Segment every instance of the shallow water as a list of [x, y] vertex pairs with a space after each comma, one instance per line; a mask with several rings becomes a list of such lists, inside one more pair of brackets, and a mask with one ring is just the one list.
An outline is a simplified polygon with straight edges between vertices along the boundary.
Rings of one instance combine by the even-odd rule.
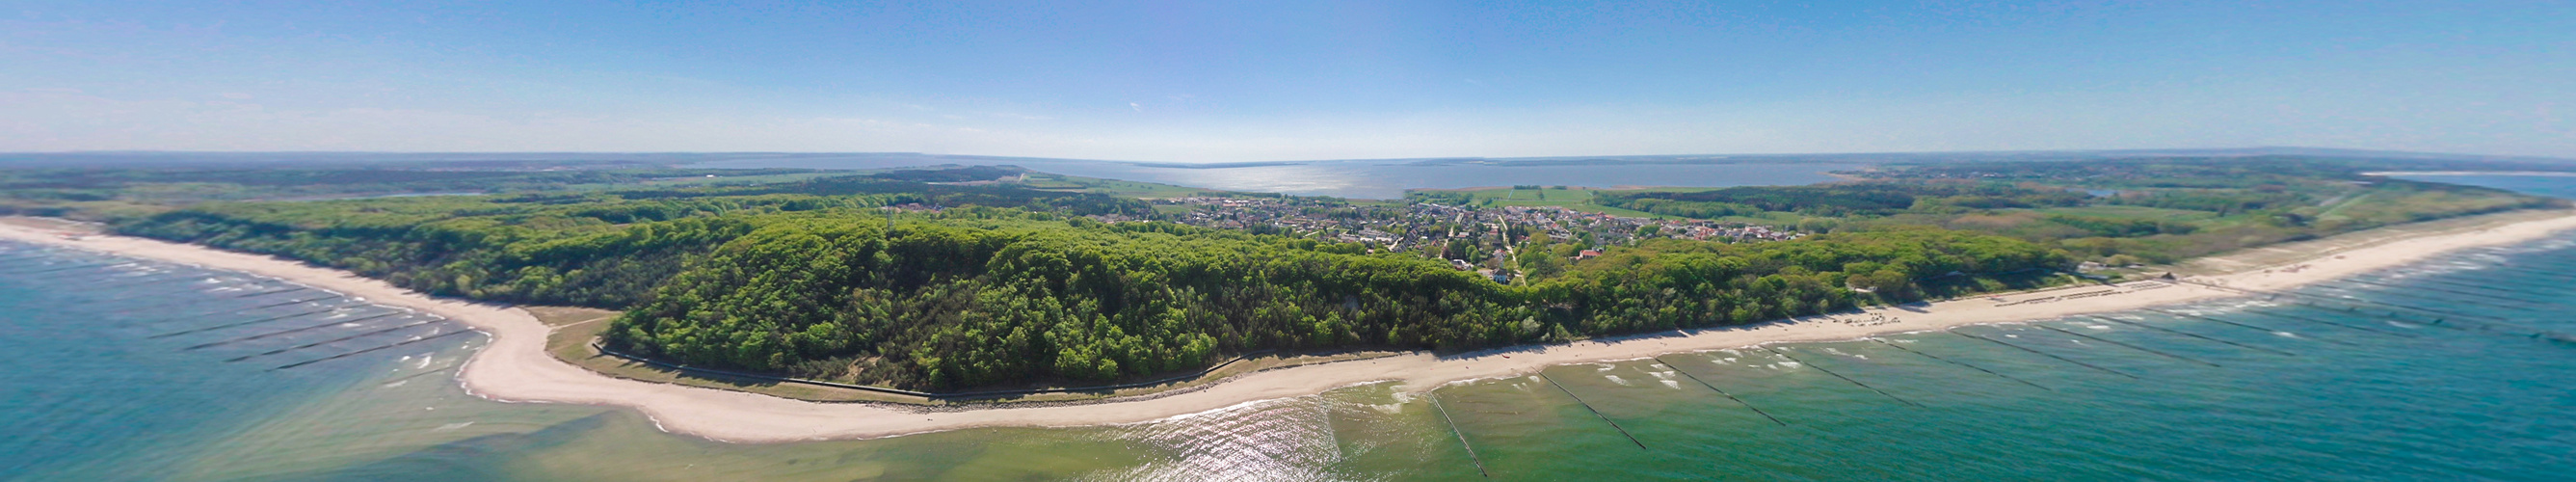
[[2114, 315], [1886, 336], [1881, 340], [1799, 344], [1549, 368], [1537, 376], [1454, 384], [1423, 398], [1371, 384], [1141, 424], [1067, 429], [980, 429], [861, 441], [736, 445], [663, 434], [632, 411], [583, 406], [497, 403], [470, 397], [453, 380], [455, 362], [483, 342], [477, 333], [376, 348], [455, 331], [450, 323], [245, 276], [14, 244], [0, 244], [0, 362], [0, 478], [32, 480], [620, 480], [1081, 479], [1094, 480], [1478, 480], [1481, 469], [1496, 479], [1751, 479], [2556, 480], [2576, 471], [2576, 347], [2576, 343], [2531, 337], [2532, 332], [2576, 333], [2576, 242], [2562, 241], [2450, 254], [2432, 262], [2316, 286], [2271, 300], [2241, 299]]

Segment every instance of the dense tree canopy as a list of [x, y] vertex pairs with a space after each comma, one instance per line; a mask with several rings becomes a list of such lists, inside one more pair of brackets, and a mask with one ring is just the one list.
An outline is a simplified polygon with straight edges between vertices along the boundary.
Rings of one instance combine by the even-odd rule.
[[684, 363], [912, 387], [959, 387], [1045, 380], [1094, 381], [1199, 368], [1229, 354], [1268, 349], [1467, 348], [1669, 328], [1743, 323], [1956, 291], [1992, 289], [1993, 275], [2060, 268], [2069, 261], [2055, 250], [2008, 238], [1929, 228], [1827, 235], [1786, 242], [1735, 245], [1670, 239], [1621, 248], [1526, 283], [1505, 285], [1408, 253], [1372, 253], [1363, 245], [1154, 222], [1101, 223], [1078, 215], [1149, 212], [1133, 200], [1005, 187], [933, 185], [870, 177], [750, 187], [583, 193], [212, 204], [132, 221], [117, 227], [128, 233], [280, 255], [338, 267], [439, 294], [509, 302], [585, 305], [629, 310], [604, 335], [614, 348]]
[[[2091, 165], [2021, 163], [2005, 166], [1933, 165], [1917, 175], [1862, 183], [1601, 194], [1603, 204], [1671, 215], [1790, 220], [1806, 235], [1792, 240], [1736, 243], [1669, 239], [1643, 225], [1637, 240], [1605, 244], [1517, 225], [1490, 234], [1510, 252], [1456, 239], [1413, 253], [1329, 240], [1272, 225], [1216, 230], [1153, 220], [1159, 213], [1142, 201], [985, 182], [1017, 177], [1014, 167], [905, 171], [748, 185], [313, 201], [212, 203], [119, 222], [118, 232], [283, 256], [345, 269], [436, 294], [519, 303], [577, 305], [626, 310], [602, 335], [612, 348], [680, 363], [917, 388], [1111, 380], [1202, 368], [1227, 355], [1270, 349], [1473, 348], [1675, 328], [1739, 324], [1885, 303], [2029, 286], [2086, 259], [2202, 253], [2395, 222], [2552, 204], [2498, 191], [2371, 178], [2311, 165]], [[1335, 200], [1297, 198], [1276, 208], [1330, 217], [1388, 215], [1392, 208], [1357, 208]], [[1489, 256], [1524, 275], [1502, 283], [1424, 255], [1481, 262]], [[2050, 185], [2068, 179], [2096, 179], [2098, 185]], [[2232, 175], [2222, 182], [2163, 178]], [[1475, 228], [1437, 224], [1435, 233]]]
[[1219, 354], [1273, 348], [1406, 347], [1474, 347], [1646, 330], [1733, 324], [1844, 309], [1883, 299], [1853, 291], [1854, 282], [1893, 296], [1920, 296], [1922, 281], [1953, 273], [2001, 273], [2062, 267], [2065, 257], [2019, 240], [1932, 229], [1837, 235], [1791, 242], [1735, 245], [1677, 241], [1652, 243], [1584, 264], [1565, 276], [1527, 285], [1502, 286], [1413, 255], [1357, 254], [1347, 245], [1146, 223], [1108, 225], [1005, 219], [803, 219], [775, 223], [724, 245], [620, 320], [608, 339], [618, 347], [707, 365], [839, 375], [908, 385], [957, 386], [1043, 378], [1096, 380], [1200, 367]]

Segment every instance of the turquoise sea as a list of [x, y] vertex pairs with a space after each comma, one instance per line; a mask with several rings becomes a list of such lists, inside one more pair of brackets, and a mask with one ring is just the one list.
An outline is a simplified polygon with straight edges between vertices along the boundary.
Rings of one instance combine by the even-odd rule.
[[[2471, 251], [2267, 299], [2242, 299], [2092, 318], [2047, 321], [1550, 368], [1538, 376], [1455, 384], [1420, 398], [1369, 385], [1134, 425], [1056, 429], [980, 429], [870, 440], [740, 446], [664, 434], [632, 411], [584, 406], [490, 402], [465, 394], [452, 379], [456, 364], [484, 341], [451, 322], [244, 275], [18, 244], [0, 246], [0, 479], [19, 480], [1487, 480], [1636, 479], [1807, 480], [2566, 480], [2576, 467], [2576, 343], [2539, 334], [2576, 331], [2576, 240]], [[2572, 197], [2576, 187], [2511, 178], [2495, 184]]]

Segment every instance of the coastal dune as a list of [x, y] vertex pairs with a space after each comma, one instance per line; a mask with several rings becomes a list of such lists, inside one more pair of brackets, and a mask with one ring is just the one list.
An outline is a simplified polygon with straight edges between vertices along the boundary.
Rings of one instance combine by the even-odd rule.
[[491, 335], [491, 344], [475, 354], [456, 376], [467, 390], [480, 397], [507, 402], [591, 404], [634, 408], [672, 432], [731, 442], [765, 442], [865, 438], [990, 426], [1075, 426], [1144, 422], [1272, 399], [1310, 395], [1342, 386], [1398, 380], [1401, 390], [1420, 392], [1451, 382], [1522, 375], [1554, 365], [1640, 358], [1658, 354], [1738, 348], [1766, 343], [1847, 340], [1874, 335], [2127, 310], [2235, 296], [2238, 292], [2202, 286], [2207, 283], [2249, 290], [2285, 289], [2409, 263], [2459, 249], [2513, 244], [2549, 238], [2576, 228], [2576, 212], [2554, 212], [2509, 223], [2386, 241], [2285, 264], [2299, 269], [2245, 269], [2236, 273], [2192, 278], [2188, 283], [2150, 282], [2008, 294], [1742, 326], [1643, 334], [1566, 344], [1518, 347], [1444, 356], [1422, 353], [1276, 369], [1238, 376], [1200, 389], [1157, 397], [1083, 404], [921, 411], [881, 404], [816, 403], [748, 393], [614, 378], [568, 364], [544, 352], [549, 328], [526, 311], [508, 306], [435, 298], [341, 271], [276, 258], [140, 238], [101, 235], [73, 236], [31, 223], [0, 223], [0, 239], [68, 247], [271, 276], [364, 298], [369, 302], [410, 308], [454, 319]]

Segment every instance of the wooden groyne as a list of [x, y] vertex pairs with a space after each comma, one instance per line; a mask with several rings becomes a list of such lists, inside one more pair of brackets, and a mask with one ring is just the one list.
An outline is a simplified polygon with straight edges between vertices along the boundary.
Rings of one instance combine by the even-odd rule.
[[1536, 376], [1573, 398], [1580, 405], [1613, 428], [1641, 449], [1648, 449], [1645, 445], [1622, 427], [1580, 397], [1542, 373]]
[[457, 330], [448, 332], [386, 345], [343, 353], [322, 358], [293, 363], [272, 368], [268, 371], [285, 370], [327, 361], [339, 359], [366, 353], [384, 350], [451, 336], [478, 332], [471, 330]]
[[1696, 382], [1730, 400], [1749, 409], [1754, 412], [1780, 425], [1785, 426], [1785, 422], [1749, 403], [1678, 367], [1662, 360], [1659, 356], [1649, 357], [1659, 364]]
[[95, 287], [126, 287], [147, 286], [172, 281], [189, 279], [193, 273], [183, 273], [164, 272], [135, 275], [117, 275], [103, 276], [93, 279], [75, 281], [61, 286], [86, 288]]
[[260, 357], [281, 354], [293, 351], [344, 341], [352, 340], [369, 336], [438, 323], [447, 320], [444, 318], [432, 317], [425, 320], [386, 328], [368, 331], [333, 339], [277, 349], [255, 354], [241, 356], [224, 361], [228, 363], [238, 362]]
[[351, 309], [350, 307], [340, 307], [336, 306], [316, 310], [244, 321], [222, 324], [148, 336], [146, 339], [158, 339], [184, 335], [207, 331], [243, 326], [286, 319]]
[[290, 286], [290, 287], [244, 294], [233, 295], [231, 298], [249, 298], [274, 294], [304, 291], [310, 289], [309, 287], [299, 286]]
[[1461, 429], [1455, 423], [1437, 396], [1436, 389], [1425, 394], [1429, 398], [1454, 436], [1461, 442], [1462, 446], [1481, 476], [1491, 478], [1490, 474], [1481, 462], [1481, 458], [1477, 455]]
[[1777, 354], [1801, 365], [1829, 375], [1907, 405], [1918, 407], [1923, 407], [1919, 404], [1893, 395], [1820, 366], [1805, 362], [1795, 357], [1768, 346], [1761, 346], [1765, 350]]
[[2482, 298], [2486, 300], [2506, 302], [2521, 305], [2523, 309], [2535, 309], [2539, 307], [2532, 301], [2499, 295], [2426, 286], [2406, 286], [2355, 279], [2343, 279], [2339, 281], [2398, 290], [2421, 291]]
[[2106, 368], [2021, 346], [1990, 338], [1947, 330], [1942, 331], [1948, 333], [1968, 338], [1984, 341], [2051, 358], [2088, 368], [2133, 379], [2141, 379], [2135, 375]]
[[2298, 356], [2297, 354], [2285, 351], [2243, 344], [2235, 342], [2182, 331], [2158, 327], [2142, 323], [2137, 323], [2104, 316], [2091, 315], [2090, 318], [2160, 331], [2218, 343], [2249, 349], [2268, 352], [2288, 356]]
[[1867, 338], [1870, 340], [1903, 351], [1947, 363], [1975, 370], [2034, 387], [2050, 391], [2057, 391], [2048, 387], [1973, 365], [1914, 350], [1877, 338]]
[[2431, 309], [2381, 301], [2369, 301], [2327, 296], [2291, 291], [2266, 291], [2229, 287], [2222, 285], [2203, 283], [2195, 283], [2201, 286], [2250, 295], [2267, 295], [2276, 298], [2280, 296], [2288, 296], [2355, 307], [2367, 305], [2416, 312], [2446, 319], [2467, 318], [2490, 320], [2497, 322], [2507, 322], [2512, 321], [2501, 317], [2460, 313], [2443, 310]]
[[[267, 304], [252, 307], [205, 312], [168, 318], [146, 323], [147, 324], [157, 324], [217, 315], [235, 313], [300, 304], [344, 298], [346, 294], [333, 293], [329, 295], [310, 298], [305, 298]], [[348, 306], [333, 306], [321, 311], [327, 311], [352, 308]], [[289, 317], [302, 315], [286, 315]]]
[[2180, 360], [2216, 367], [2221, 367], [2215, 363], [2187, 357], [2117, 341], [2101, 338], [2051, 326], [2032, 324], [2035, 326], [2073, 336], [2119, 346], [2143, 352]]
[[2516, 295], [2531, 296], [2558, 296], [2555, 294], [2543, 293], [2517, 289], [2509, 289], [2492, 286], [2451, 281], [2438, 277], [2427, 276], [2418, 278], [2414, 277], [2407, 278], [2409, 282], [2424, 284], [2434, 284], [2469, 289]]
[[[2327, 307], [2317, 303], [2330, 303], [2343, 306], [2346, 312], [2360, 313], [2359, 308], [2365, 306], [2412, 312], [2432, 319], [2425, 324], [2446, 328], [2508, 333], [2516, 336], [2576, 343], [2576, 335], [2524, 325], [2502, 317], [2463, 313], [2374, 300], [2362, 300], [2288, 291], [2269, 291], [2245, 289], [2206, 283], [2194, 283], [2201, 286], [2251, 295], [2269, 295], [2271, 300], [2286, 296], [2315, 301], [2297, 304], [2321, 308]], [[2413, 337], [2409, 335], [2337, 323], [2328, 323], [2349, 328], [2399, 336]], [[2149, 311], [2206, 319], [2215, 319], [2150, 308]], [[2386, 311], [2387, 316], [2394, 318], [2401, 317], [2397, 311]], [[2298, 318], [2290, 315], [2264, 313], [2277, 317]], [[2510, 330], [2501, 330], [2496, 327], [2504, 327]]]
[[87, 268], [95, 268], [136, 264], [135, 262], [125, 262], [121, 263], [108, 263], [88, 264], [30, 270], [6, 272], [0, 272], [0, 275], [16, 276], [23, 275], [43, 274]]
[[[2270, 333], [2291, 333], [2284, 330], [2241, 323], [2213, 317], [2183, 313], [2154, 308], [2148, 308], [2144, 310], [2173, 316], [2210, 321]], [[2348, 342], [2326, 338], [2298, 337], [2301, 339], [2312, 340], [2347, 346], [2359, 346]]]
[[2246, 313], [2298, 321], [2302, 321], [2388, 336], [2407, 338], [2418, 338], [2418, 335], [2388, 331], [2309, 317], [2274, 312], [2274, 310], [2247, 310]]
[[332, 327], [378, 319], [413, 314], [409, 312], [395, 312], [346, 320], [338, 320], [325, 323], [266, 333], [201, 344], [184, 348], [188, 350], [194, 350], [250, 341]]

